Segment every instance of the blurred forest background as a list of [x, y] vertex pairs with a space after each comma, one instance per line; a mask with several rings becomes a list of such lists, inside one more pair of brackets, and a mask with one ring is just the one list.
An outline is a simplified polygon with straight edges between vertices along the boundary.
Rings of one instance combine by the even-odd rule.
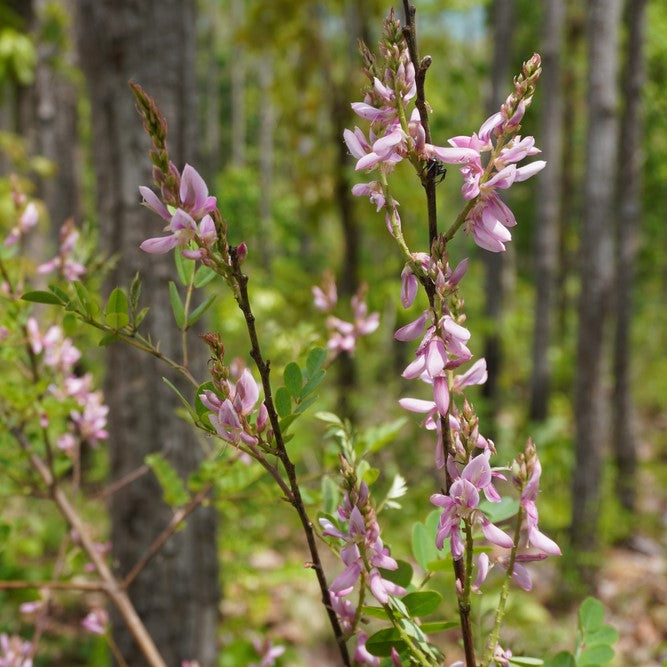
[[[535, 50], [543, 55], [543, 75], [521, 134], [533, 134], [549, 165], [538, 177], [513, 189], [507, 200], [518, 220], [510, 250], [501, 256], [482, 252], [462, 237], [453, 244], [452, 257], [472, 256], [464, 291], [475, 356], [487, 356], [489, 383], [471, 396], [481, 416], [481, 428], [508, 462], [532, 435], [543, 463], [540, 521], [564, 548], [563, 560], [535, 566], [536, 594], [513, 593], [506, 634], [513, 649], [540, 655], [571, 647], [574, 628], [573, 604], [591, 590], [608, 606], [608, 620], [621, 632], [616, 665], [659, 666], [667, 649], [666, 495], [667, 471], [667, 194], [667, 5], [660, 1], [417, 0], [419, 50], [434, 57], [425, 82], [435, 144], [476, 130], [510, 93], [512, 77]], [[323, 0], [0, 0], [0, 223], [3, 233], [13, 225], [8, 174], [17, 173], [44, 204], [35, 255], [56, 244], [59, 226], [70, 216], [96, 241], [99, 256], [117, 258], [104, 284], [127, 283], [138, 268], [146, 275], [145, 301], [153, 310], [151, 325], [169, 350], [167, 281], [175, 275], [172, 258], [146, 260], [136, 247], [156, 230], [155, 220], [139, 206], [138, 185], [150, 185], [148, 148], [127, 82], [134, 79], [156, 98], [170, 125], [170, 145], [179, 166], [188, 161], [204, 176], [229, 224], [231, 243], [246, 242], [256, 313], [275, 370], [326, 340], [323, 317], [313, 308], [311, 290], [328, 267], [334, 270], [343, 304], [365, 281], [370, 311], [381, 312], [381, 327], [332, 367], [316, 408], [343, 413], [359, 432], [380, 443], [374, 459], [383, 489], [400, 472], [409, 488], [401, 509], [382, 513], [383, 536], [398, 557], [409, 558], [410, 526], [430, 513], [428, 498], [435, 488], [432, 441], [396, 404], [406, 390], [399, 374], [409, 360], [392, 339], [394, 329], [412, 319], [398, 301], [401, 260], [382, 218], [366, 201], [353, 200], [349, 190], [358, 180], [341, 134], [357, 123], [350, 109], [363, 83], [356, 41], [361, 37], [373, 48], [390, 5], [385, 1]], [[254, 660], [251, 641], [265, 634], [289, 647], [281, 665], [328, 665], [325, 619], [290, 509], [277, 503], [270, 483], [253, 466], [221, 476], [211, 507], [195, 513], [172, 547], [139, 577], [131, 592], [150, 629], [169, 646], [173, 660], [197, 656], [203, 665], [243, 665]], [[113, 346], [95, 361], [111, 408], [112, 437], [106, 451], [90, 453], [84, 483], [93, 491], [143, 465], [145, 454], [162, 448], [185, 475], [198, 465], [197, 449], [156, 366]], [[88, 511], [88, 520], [110, 528], [115, 566], [125, 572], [171, 514], [150, 472]], [[0, 468], [3, 511], [22, 518], [23, 531], [0, 549], [0, 579], [47, 579], [64, 527], [43, 501], [18, 497]], [[79, 633], [80, 597], [59, 597], [58, 621], [45, 631], [36, 665], [107, 665], [105, 642]], [[335, 451], [323, 437], [324, 426], [311, 415], [297, 424], [292, 444], [314, 517], [335, 473]], [[424, 197], [413, 174], [401, 164], [393, 180], [410, 248], [428, 250]], [[248, 347], [234, 301], [225, 293], [212, 307], [206, 329], [221, 330], [229, 358], [247, 358]], [[459, 173], [452, 168], [437, 190], [441, 230], [462, 208]], [[35, 592], [0, 592], [0, 631], [28, 629], [17, 608]], [[443, 573], [441, 586], [452, 615], [456, 612], [450, 573]], [[118, 643], [129, 651], [130, 640], [118, 630]]]

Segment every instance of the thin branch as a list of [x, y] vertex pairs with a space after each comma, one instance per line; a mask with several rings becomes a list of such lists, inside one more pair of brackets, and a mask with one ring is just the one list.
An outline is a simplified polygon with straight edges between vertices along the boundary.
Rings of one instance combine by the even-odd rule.
[[136, 563], [125, 577], [121, 583], [121, 588], [125, 590], [128, 588], [149, 562], [161, 549], [171, 536], [177, 531], [188, 516], [201, 504], [208, 494], [213, 485], [210, 481], [191, 499], [189, 503], [175, 512], [174, 515], [165, 528], [152, 543], [140, 560]]
[[126, 474], [97, 493], [91, 496], [91, 500], [103, 500], [116, 493], [126, 486], [147, 473], [151, 470], [149, 466], [144, 464], [134, 470]]
[[105, 591], [109, 596], [141, 650], [148, 663], [152, 667], [166, 667], [166, 664], [138, 615], [126, 592], [119, 587], [118, 583], [106, 562], [97, 549], [79, 515], [65, 494], [59, 487], [55, 478], [44, 461], [33, 451], [21, 427], [14, 427], [9, 430], [13, 436], [28, 455], [32, 464], [49, 491], [51, 497], [70, 527], [75, 531], [82, 546], [94, 565], [105, 585]]
[[79, 582], [73, 581], [54, 581], [50, 580], [42, 581], [16, 580], [10, 581], [0, 581], [0, 590], [44, 589], [53, 590], [65, 590], [95, 592], [108, 592], [108, 588], [107, 584], [101, 581], [96, 582], [90, 581], [83, 581]]
[[306, 537], [311, 558], [309, 565], [315, 571], [322, 596], [322, 602], [325, 607], [339, 650], [344, 666], [350, 667], [351, 663], [343, 631], [331, 603], [328, 585], [317, 547], [315, 531], [306, 511], [301, 494], [294, 464], [291, 460], [287, 451], [280, 426], [279, 419], [273, 400], [270, 379], [270, 362], [263, 358], [247, 289], [248, 278], [241, 270], [236, 249], [231, 248], [232, 274], [238, 288], [235, 292], [237, 302], [244, 316], [251, 345], [250, 354], [255, 363], [260, 375], [264, 392], [264, 400], [274, 434], [278, 456], [286, 472], [293, 498], [291, 502], [299, 517]]

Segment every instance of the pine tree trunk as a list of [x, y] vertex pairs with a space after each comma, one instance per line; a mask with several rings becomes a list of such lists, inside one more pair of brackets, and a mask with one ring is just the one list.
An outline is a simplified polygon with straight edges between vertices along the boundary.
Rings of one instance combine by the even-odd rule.
[[617, 471], [617, 488], [621, 505], [631, 511], [635, 509], [637, 452], [632, 395], [631, 353], [632, 293], [641, 214], [642, 129], [641, 106], [641, 91], [644, 79], [645, 0], [635, 0], [627, 5], [628, 40], [626, 50], [626, 62], [623, 80], [623, 95], [625, 106], [621, 121], [619, 154], [623, 156], [623, 162], [618, 162], [617, 182], [618, 200], [615, 305], [614, 376], [613, 409], [613, 435], [612, 439]]
[[541, 107], [540, 128], [538, 134], [547, 168], [537, 182], [537, 208], [535, 232], [535, 274], [536, 292], [530, 415], [532, 420], [543, 420], [547, 417], [550, 388], [550, 368], [548, 355], [553, 326], [554, 294], [558, 258], [561, 185], [562, 112], [561, 75], [559, 56], [561, 52], [565, 10], [562, 0], [549, 0], [545, 4], [545, 13], [542, 52], [543, 71], [540, 83]]
[[582, 552], [594, 552], [598, 543], [598, 526], [603, 449], [607, 433], [603, 363], [611, 288], [613, 284], [613, 248], [612, 229], [615, 167], [617, 158], [616, 85], [620, 0], [591, 0], [588, 4], [587, 32], [588, 38], [588, 123], [586, 147], [586, 180], [584, 186], [584, 211], [581, 233], [580, 270], [580, 294], [578, 308], [577, 362], [575, 388], [575, 459], [571, 535], [573, 547]]
[[[486, 360], [488, 372], [488, 379], [482, 389], [483, 395], [489, 399], [493, 413], [497, 414], [499, 396], [498, 391], [502, 360], [502, 344], [501, 339], [502, 319], [509, 277], [508, 253], [494, 253], [482, 251], [482, 255], [485, 266], [485, 302], [484, 313], [490, 324], [490, 332], [486, 335], [484, 343], [484, 356]], [[488, 115], [497, 112], [509, 92], [511, 59], [511, 49], [513, 28], [514, 0], [493, 0], [493, 27], [494, 53], [492, 62], [491, 85], [491, 92], [487, 108]]]
[[[151, 185], [148, 145], [127, 82], [134, 79], [155, 97], [168, 122], [171, 157], [180, 166], [192, 160], [196, 145], [196, 102], [194, 86], [194, 0], [81, 0], [78, 4], [78, 39], [82, 65], [87, 79], [92, 108], [93, 143], [102, 253], [119, 256], [110, 284], [127, 285], [138, 270], [143, 276], [143, 303], [152, 307], [147, 323], [154, 341], [159, 339], [163, 353], [180, 359], [180, 338], [169, 307], [167, 283], [176, 275], [171, 254], [158, 256], [141, 253], [138, 245], [161, 228], [160, 220], [139, 204], [138, 184]], [[201, 506], [191, 515], [184, 530], [174, 535], [131, 585], [129, 594], [168, 665], [180, 665], [182, 660], [197, 659], [203, 667], [216, 665], [215, 639], [219, 597], [215, 513]], [[156, 360], [118, 343], [109, 348], [106, 399], [110, 406], [110, 452], [112, 480], [118, 479], [142, 465], [147, 454], [158, 451], [165, 455], [184, 477], [198, 466], [201, 452], [192, 428], [176, 416], [178, 401], [160, 378], [165, 375], [188, 395], [193, 392]], [[173, 512], [161, 501], [161, 489], [151, 473], [123, 487], [111, 500], [113, 558], [118, 574], [126, 574], [168, 522]], [[144, 664], [127, 631], [116, 621], [113, 635], [127, 663], [133, 667]], [[195, 376], [203, 370], [203, 349], [193, 341]]]

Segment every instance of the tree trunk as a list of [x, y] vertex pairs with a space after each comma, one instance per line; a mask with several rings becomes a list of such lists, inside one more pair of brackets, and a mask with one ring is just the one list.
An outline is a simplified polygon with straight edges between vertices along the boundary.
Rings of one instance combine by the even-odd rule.
[[641, 216], [642, 129], [641, 104], [641, 91], [644, 79], [645, 0], [635, 0], [626, 4], [628, 33], [626, 62], [623, 80], [623, 95], [625, 106], [621, 121], [619, 154], [623, 156], [623, 162], [618, 161], [617, 184], [618, 197], [615, 301], [614, 380], [613, 405], [613, 435], [612, 439], [617, 471], [617, 488], [621, 505], [631, 511], [635, 508], [637, 450], [631, 389], [632, 383], [630, 358], [631, 344], [630, 335], [632, 315], [632, 290]]
[[610, 295], [613, 279], [613, 251], [612, 226], [608, 222], [613, 219], [614, 181], [617, 154], [616, 85], [620, 0], [591, 0], [588, 4], [587, 30], [588, 40], [588, 123], [586, 147], [586, 171], [584, 212], [581, 233], [580, 270], [580, 294], [578, 307], [577, 368], [575, 384], [575, 467], [573, 479], [573, 501], [571, 533], [572, 545], [581, 552], [594, 552], [597, 547], [602, 453], [607, 432], [603, 370], [603, 356]]
[[[231, 144], [232, 164], [239, 167], [245, 166], [246, 158], [246, 122], [245, 91], [246, 63], [247, 59], [245, 47], [241, 45], [239, 40], [235, 39], [234, 54], [231, 63], [231, 90], [232, 112], [232, 131]], [[231, 12], [232, 30], [237, 31], [243, 28], [245, 20], [244, 13], [244, 0], [231, 0]]]
[[[127, 84], [130, 79], [139, 82], [153, 95], [169, 123], [169, 144], [173, 161], [182, 167], [196, 149], [194, 70], [194, 0], [81, 0], [78, 4], [78, 41], [92, 105], [93, 142], [102, 252], [120, 257], [111, 279], [113, 284], [128, 285], [136, 271], [142, 272], [144, 301], [152, 307], [146, 324], [166, 355], [181, 358], [180, 337], [170, 312], [167, 283], [175, 274], [172, 255], [157, 256], [141, 253], [138, 245], [162, 226], [153, 213], [139, 205], [138, 184], [151, 184], [151, 170], [147, 153], [149, 145]], [[183, 660], [196, 659], [205, 667], [216, 665], [215, 639], [219, 596], [216, 544], [216, 519], [213, 510], [199, 507], [188, 520], [186, 528], [174, 535], [131, 585], [129, 594], [168, 665], [180, 665]], [[127, 346], [115, 344], [109, 348], [106, 396], [110, 409], [110, 451], [112, 479], [118, 479], [142, 465], [147, 454], [160, 450], [184, 476], [197, 467], [201, 454], [192, 428], [174, 415], [179, 402], [161, 379], [164, 374], [179, 386], [183, 383], [156, 360]], [[162, 493], [153, 475], [144, 475], [114, 495], [111, 502], [113, 557], [118, 575], [126, 574], [168, 522], [173, 512], [161, 500]], [[144, 664], [126, 629], [115, 622], [113, 635], [128, 665]], [[196, 376], [203, 365], [203, 349], [198, 345], [199, 369], [195, 360], [193, 371]], [[181, 387], [189, 395], [190, 387]]]
[[542, 52], [543, 71], [540, 82], [541, 106], [540, 128], [538, 134], [544, 157], [547, 161], [547, 170], [537, 181], [537, 210], [535, 232], [535, 271], [536, 293], [530, 416], [534, 420], [543, 420], [547, 417], [550, 388], [550, 368], [548, 354], [552, 331], [555, 282], [558, 258], [561, 185], [562, 110], [561, 79], [559, 56], [561, 52], [565, 10], [562, 0], [548, 0], [545, 5], [545, 13]]
[[[484, 313], [490, 322], [490, 332], [486, 336], [484, 342], [484, 355], [487, 363], [488, 379], [482, 389], [483, 395], [489, 399], [492, 412], [497, 414], [499, 377], [502, 363], [502, 345], [501, 341], [502, 317], [508, 279], [508, 253], [500, 253], [482, 252], [485, 269], [485, 300]], [[511, 59], [511, 48], [513, 28], [514, 0], [494, 0], [492, 17], [494, 48], [491, 77], [491, 91], [487, 108], [489, 115], [497, 112], [509, 91]]]
[[272, 88], [273, 76], [272, 65], [268, 57], [258, 59], [258, 74], [262, 103], [259, 113], [260, 133], [260, 177], [259, 228], [258, 248], [263, 266], [270, 272], [272, 251], [272, 190], [274, 163], [274, 148], [275, 108], [272, 99]]

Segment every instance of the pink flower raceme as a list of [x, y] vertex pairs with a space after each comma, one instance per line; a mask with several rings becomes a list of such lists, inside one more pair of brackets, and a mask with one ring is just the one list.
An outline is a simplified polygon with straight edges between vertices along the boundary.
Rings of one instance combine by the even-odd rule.
[[460, 474], [452, 462], [449, 468], [453, 477], [456, 475], [448, 494], [433, 494], [430, 499], [433, 504], [444, 508], [440, 518], [436, 540], [436, 546], [441, 549], [446, 538], [450, 539], [453, 559], [460, 559], [464, 551], [464, 543], [460, 531], [460, 522], [465, 519], [473, 523], [480, 523], [484, 535], [488, 541], [501, 547], [510, 548], [514, 545], [512, 538], [489, 521], [479, 507], [480, 491], [484, 492], [489, 501], [498, 502], [500, 498], [492, 484], [493, 475], [489, 462], [490, 451], [487, 450], [469, 461]]
[[[470, 136], [456, 136], [448, 141], [455, 151], [466, 151], [462, 153], [438, 152], [437, 159], [450, 164], [463, 164], [460, 171], [464, 179], [462, 194], [465, 200], [479, 199], [468, 214], [466, 222], [468, 231], [472, 232], [476, 245], [493, 252], [505, 251], [505, 244], [512, 238], [508, 228], [517, 225], [513, 214], [496, 193], [496, 189], [508, 189], [513, 183], [526, 180], [544, 168], [546, 162], [540, 160], [518, 168], [516, 163], [541, 151], [535, 147], [533, 137], [513, 136], [498, 152], [492, 141], [492, 135], [506, 127], [506, 131], [514, 131], [518, 120], [508, 128], [502, 113], [496, 113], [485, 121], [478, 133], [474, 133]], [[491, 153], [486, 166], [482, 157], [483, 153]]]
[[[208, 195], [208, 188], [204, 180], [192, 166], [186, 164], [180, 179], [179, 197], [180, 203], [172, 215], [164, 204], [153, 191], [143, 185], [138, 188], [144, 200], [144, 204], [169, 223], [163, 231], [171, 231], [170, 235], [148, 239], [141, 244], [140, 248], [146, 252], [156, 254], [166, 253], [176, 247], [182, 248], [182, 255], [190, 259], [204, 260], [211, 251], [213, 243], [217, 240], [217, 233], [214, 221], [209, 214], [216, 209], [216, 198]], [[192, 240], [199, 246], [195, 249], [184, 249]]]
[[32, 657], [33, 647], [31, 643], [16, 635], [10, 636], [3, 632], [0, 636], [0, 667], [32, 667], [33, 663]]
[[[329, 334], [329, 339], [326, 346], [336, 355], [344, 351], [350, 353], [354, 351], [358, 339], [375, 331], [379, 325], [379, 313], [375, 312], [368, 315], [368, 308], [364, 298], [366, 286], [362, 284], [356, 294], [352, 297], [351, 302], [354, 318], [352, 323], [331, 315], [327, 317], [326, 324]], [[318, 309], [331, 313], [337, 302], [337, 292], [335, 283], [332, 276], [325, 275], [322, 287], [312, 287], [315, 305]]]
[[242, 372], [240, 377], [236, 384], [227, 381], [228, 396], [223, 399], [209, 389], [198, 396], [205, 406], [215, 414], [209, 415], [209, 420], [219, 435], [225, 440], [233, 444], [241, 442], [251, 446], [255, 445], [259, 440], [258, 435], [264, 431], [268, 424], [268, 412], [263, 401], [257, 412], [257, 417], [254, 425], [248, 421], [248, 417], [254, 413], [259, 396], [259, 388], [247, 367]]
[[40, 274], [45, 274], [55, 270], [59, 272], [66, 280], [71, 281], [78, 280], [86, 271], [85, 267], [73, 259], [72, 255], [79, 237], [79, 233], [76, 228], [72, 219], [68, 219], [62, 226], [59, 233], [60, 243], [58, 255], [49, 261], [38, 266], [37, 271]]
[[29, 202], [19, 217], [17, 225], [11, 230], [4, 243], [4, 247], [9, 247], [15, 244], [33, 227], [37, 224], [39, 216], [38, 209], [34, 202]]
[[[357, 504], [352, 505], [349, 494], [345, 495], [343, 505], [338, 508], [338, 515], [348, 522], [347, 532], [337, 529], [330, 520], [323, 518], [319, 520], [324, 535], [339, 538], [347, 544], [341, 551], [341, 557], [347, 568], [331, 583], [330, 590], [338, 596], [348, 595], [364, 572], [368, 577], [369, 587], [372, 593], [381, 604], [386, 604], [390, 595], [405, 595], [405, 589], [382, 577], [378, 569], [396, 570], [399, 566], [384, 546], [380, 536], [380, 529], [374, 514], [368, 504], [368, 487], [363, 481], [359, 488]], [[366, 508], [366, 513], [362, 514], [359, 506]]]

